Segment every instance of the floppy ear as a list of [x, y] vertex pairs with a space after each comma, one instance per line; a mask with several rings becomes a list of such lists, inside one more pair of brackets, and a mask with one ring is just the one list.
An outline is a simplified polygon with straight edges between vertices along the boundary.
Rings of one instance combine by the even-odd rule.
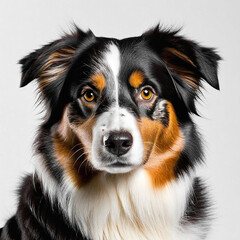
[[54, 107], [58, 104], [59, 97], [63, 87], [65, 78], [73, 57], [76, 51], [80, 44], [84, 42], [84, 39], [91, 35], [92, 37], [93, 35], [91, 31], [85, 33], [75, 26], [75, 31], [70, 34], [67, 34], [60, 39], [53, 42], [44, 46], [40, 49], [33, 52], [19, 61], [22, 66], [22, 77], [20, 87], [23, 87], [35, 79], [38, 81], [38, 88], [40, 95], [40, 99], [44, 101], [47, 106], [49, 111], [53, 111]]
[[31, 53], [19, 61], [22, 66], [22, 76], [21, 80], [20, 87], [23, 87], [35, 79], [37, 79], [39, 86], [40, 94], [47, 100], [56, 100], [61, 91], [61, 87], [63, 86], [64, 78], [66, 72], [71, 62], [73, 56], [80, 43], [82, 43], [85, 37], [93, 33], [90, 31], [86, 33], [75, 27], [75, 31], [70, 34], [67, 34], [60, 39], [48, 44], [37, 50]]
[[196, 113], [195, 100], [201, 86], [201, 81], [204, 80], [214, 88], [219, 90], [219, 84], [217, 74], [218, 62], [222, 58], [211, 48], [206, 48], [201, 46], [194, 42], [177, 35], [178, 31], [161, 30], [158, 25], [156, 28], [145, 33], [142, 35], [147, 38], [150, 46], [158, 55], [165, 64], [172, 76], [176, 89], [185, 105], [190, 112]]

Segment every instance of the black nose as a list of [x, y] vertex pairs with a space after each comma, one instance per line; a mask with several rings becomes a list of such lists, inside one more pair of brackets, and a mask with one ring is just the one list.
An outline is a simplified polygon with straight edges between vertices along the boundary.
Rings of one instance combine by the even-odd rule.
[[110, 132], [110, 134], [108, 138], [104, 141], [104, 144], [108, 151], [113, 154], [119, 156], [126, 154], [130, 149], [133, 143], [133, 139], [131, 134], [127, 132], [123, 132], [119, 131], [120, 132]]

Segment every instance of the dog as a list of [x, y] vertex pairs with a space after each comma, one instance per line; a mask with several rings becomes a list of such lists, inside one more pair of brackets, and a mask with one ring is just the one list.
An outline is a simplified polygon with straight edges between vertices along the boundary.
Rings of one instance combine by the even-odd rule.
[[19, 199], [16, 214], [8, 220], [1, 230], [1, 240], [17, 239], [118, 240], [197, 240], [206, 238], [211, 220], [211, 203], [205, 183], [196, 173], [196, 169], [203, 161], [202, 146], [200, 136], [192, 119], [192, 114], [198, 114], [195, 105], [204, 81], [214, 88], [219, 89], [217, 70], [220, 57], [213, 48], [206, 48], [180, 35], [178, 31], [163, 28], [158, 25], [139, 36], [119, 40], [114, 38], [97, 37], [90, 31], [83, 31], [75, 26], [71, 32], [33, 52], [21, 60], [22, 71], [21, 88], [36, 79], [40, 98], [46, 113], [38, 132], [34, 146], [35, 152], [35, 173], [24, 178], [18, 192]]

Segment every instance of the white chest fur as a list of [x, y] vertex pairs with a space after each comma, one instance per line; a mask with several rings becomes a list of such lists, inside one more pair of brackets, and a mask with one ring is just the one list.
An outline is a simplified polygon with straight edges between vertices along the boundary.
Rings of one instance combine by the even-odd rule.
[[151, 184], [149, 177], [145, 171], [140, 169], [131, 174], [117, 175], [107, 175], [103, 174], [98, 176], [80, 190], [74, 187], [67, 179], [64, 186], [60, 188], [52, 179], [51, 184], [47, 183], [45, 178], [49, 176], [46, 171], [41, 171], [41, 177], [45, 190], [51, 198], [57, 198], [70, 221], [74, 224], [78, 224], [86, 236], [94, 240], [195, 240], [200, 239], [197, 229], [186, 225], [183, 227], [181, 224], [182, 217], [186, 208], [188, 197], [192, 190], [191, 185], [192, 180], [188, 177], [169, 183], [164, 187], [159, 189], [154, 189]]

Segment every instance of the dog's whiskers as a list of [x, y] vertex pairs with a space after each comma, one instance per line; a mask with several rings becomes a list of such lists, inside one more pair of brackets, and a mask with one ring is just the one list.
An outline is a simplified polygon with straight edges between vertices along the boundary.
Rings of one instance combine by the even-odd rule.
[[78, 149], [70, 155], [71, 151], [78, 145], [82, 145], [80, 144], [76, 144], [69, 152], [68, 156], [66, 160], [66, 161], [70, 160], [75, 154], [84, 149], [84, 147]]
[[89, 152], [84, 152], [79, 156], [78, 156], [76, 160], [74, 162], [73, 167], [74, 167], [78, 160], [83, 156], [87, 154], [89, 154]]
[[[82, 162], [78, 168], [78, 174], [79, 172], [79, 171], [84, 163], [88, 160], [87, 159], [86, 157]], [[85, 171], [85, 173], [86, 173], [86, 172]]]

